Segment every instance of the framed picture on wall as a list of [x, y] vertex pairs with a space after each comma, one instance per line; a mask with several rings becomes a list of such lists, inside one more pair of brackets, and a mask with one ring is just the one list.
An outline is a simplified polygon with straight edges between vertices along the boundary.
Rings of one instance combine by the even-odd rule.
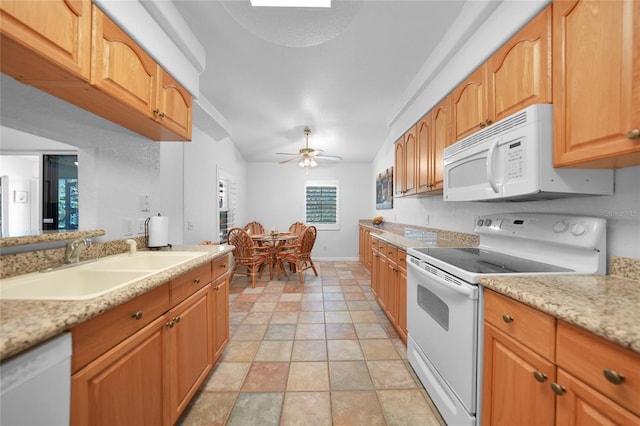
[[387, 209], [393, 209], [393, 167], [390, 167], [376, 176], [376, 210]]

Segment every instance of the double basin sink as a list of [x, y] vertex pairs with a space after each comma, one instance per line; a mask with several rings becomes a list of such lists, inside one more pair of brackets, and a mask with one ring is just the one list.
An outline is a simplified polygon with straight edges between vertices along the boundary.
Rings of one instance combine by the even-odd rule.
[[128, 285], [152, 275], [205, 255], [205, 252], [138, 252], [131, 254], [116, 255], [103, 258], [96, 261], [45, 272], [35, 272], [12, 278], [0, 280], [0, 299], [71, 300], [85, 300], [97, 297]]

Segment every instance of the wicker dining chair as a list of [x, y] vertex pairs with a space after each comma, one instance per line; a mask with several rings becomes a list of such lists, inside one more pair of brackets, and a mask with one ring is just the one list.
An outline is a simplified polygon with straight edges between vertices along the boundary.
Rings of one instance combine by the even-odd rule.
[[284, 264], [288, 263], [291, 265], [295, 265], [293, 270], [297, 271], [300, 283], [304, 282], [302, 272], [307, 269], [311, 268], [316, 276], [319, 276], [311, 257], [311, 252], [315, 242], [317, 234], [317, 230], [315, 226], [308, 226], [305, 230], [300, 239], [300, 243], [290, 246], [282, 246], [276, 255], [277, 259], [276, 266], [278, 269], [278, 274], [281, 269], [285, 276]]
[[[264, 247], [256, 246], [247, 231], [241, 228], [232, 228], [228, 233], [227, 239], [229, 244], [234, 246], [233, 252], [234, 260], [234, 265], [230, 277], [230, 282], [236, 273], [243, 275], [251, 276], [253, 288], [256, 284], [256, 275], [261, 278], [264, 265], [269, 266], [270, 272], [270, 279], [273, 279], [272, 260], [272, 250], [268, 247]], [[245, 268], [246, 270], [239, 271], [239, 268]]]
[[306, 225], [304, 223], [300, 222], [295, 222], [291, 224], [288, 231], [297, 235], [301, 236], [302, 232], [306, 229]]
[[252, 221], [252, 222], [247, 223], [244, 228], [244, 230], [248, 232], [251, 235], [260, 235], [265, 233], [263, 225], [256, 221]]

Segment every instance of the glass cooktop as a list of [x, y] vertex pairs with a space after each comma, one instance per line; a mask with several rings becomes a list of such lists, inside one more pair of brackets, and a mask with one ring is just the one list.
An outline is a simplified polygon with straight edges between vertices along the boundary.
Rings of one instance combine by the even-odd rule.
[[[565, 272], [574, 272], [573, 270], [545, 263], [530, 260], [477, 248], [411, 248], [415, 251], [472, 273], [483, 274], [536, 273]], [[427, 261], [423, 256], [421, 259]]]

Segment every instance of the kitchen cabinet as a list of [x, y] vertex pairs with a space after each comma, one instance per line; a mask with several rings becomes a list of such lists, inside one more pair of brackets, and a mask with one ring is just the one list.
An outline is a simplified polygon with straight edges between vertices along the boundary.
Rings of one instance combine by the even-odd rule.
[[1, 70], [26, 84], [31, 85], [153, 140], [191, 140], [192, 122], [192, 96], [148, 54], [96, 6], [87, 0], [53, 1], [4, 1], [0, 4], [2, 44]]
[[416, 127], [414, 126], [395, 142], [395, 175], [394, 190], [395, 196], [404, 196], [416, 194], [416, 158], [417, 152]]
[[90, 70], [91, 32], [91, 0], [54, 0], [35, 3], [21, 0], [3, 0], [0, 4], [0, 70], [22, 82], [37, 86], [43, 82], [69, 85], [89, 82]]
[[[436, 154], [437, 148], [435, 144], [431, 111], [419, 120], [416, 126], [417, 154], [417, 170], [416, 174], [417, 178], [416, 189], [416, 193], [426, 193], [435, 190], [434, 182], [434, 178], [436, 162]], [[442, 160], [442, 154], [440, 154], [440, 160]]]
[[221, 354], [228, 341], [228, 285], [229, 255], [225, 255], [188, 272], [103, 314], [73, 328], [71, 423], [75, 425], [94, 424], [98, 425], [173, 424], [187, 406]]
[[374, 293], [379, 304], [402, 339], [406, 343], [407, 332], [406, 291], [406, 252], [393, 245], [371, 238], [378, 243], [373, 245], [373, 254], [371, 284]]
[[554, 139], [554, 166], [559, 167], [616, 168], [640, 165], [640, 1], [613, 1], [569, 0], [553, 2], [553, 65]]
[[359, 228], [359, 259], [362, 264], [371, 272], [371, 260], [372, 256], [371, 249], [371, 239], [370, 235], [371, 231], [367, 227], [361, 226]]
[[482, 420], [483, 424], [534, 424], [538, 425], [597, 424], [640, 424], [640, 355], [566, 323], [514, 300], [485, 289], [485, 304]]
[[493, 99], [488, 95], [491, 93], [490, 82], [488, 78], [488, 65], [485, 63], [473, 72], [460, 84], [452, 91], [452, 120], [453, 136], [455, 141], [460, 140], [493, 123], [493, 117], [491, 112], [493, 109]]
[[489, 85], [493, 109], [487, 117], [493, 121], [498, 121], [528, 106], [535, 104], [552, 102], [552, 79], [551, 58], [552, 15], [551, 6], [547, 6], [524, 27], [495, 53], [491, 57], [488, 61]]

